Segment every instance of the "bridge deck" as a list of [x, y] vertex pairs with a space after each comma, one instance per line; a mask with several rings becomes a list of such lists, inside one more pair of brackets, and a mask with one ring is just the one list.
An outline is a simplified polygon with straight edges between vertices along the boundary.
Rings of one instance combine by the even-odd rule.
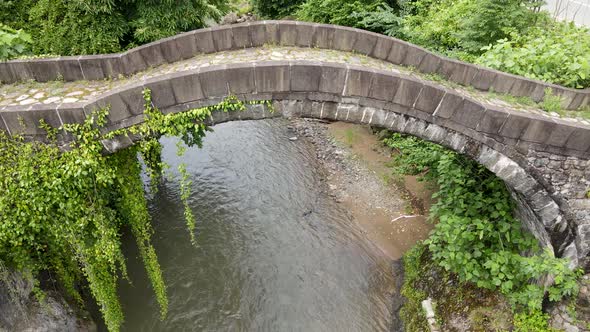
[[70, 82], [59, 81], [41, 82], [32, 81], [0, 85], [0, 108], [6, 106], [12, 107], [17, 106], [22, 109], [34, 104], [63, 104], [92, 101], [111, 90], [144, 80], [167, 74], [207, 67], [213, 65], [259, 62], [273, 60], [302, 60], [315, 61], [323, 63], [336, 63], [360, 66], [373, 69], [379, 69], [409, 76], [422, 81], [441, 85], [460, 93], [464, 96], [472, 98], [487, 106], [491, 106], [536, 114], [547, 117], [561, 118], [584, 125], [590, 125], [590, 120], [581, 117], [579, 112], [569, 111], [561, 114], [544, 112], [535, 104], [520, 102], [516, 98], [509, 99], [501, 95], [468, 88], [432, 75], [423, 74], [408, 67], [393, 64], [389, 62], [350, 52], [325, 49], [293, 47], [268, 46], [242, 49], [208, 54], [201, 54], [189, 59], [172, 63], [160, 65], [127, 77], [120, 77], [104, 80], [85, 80]]

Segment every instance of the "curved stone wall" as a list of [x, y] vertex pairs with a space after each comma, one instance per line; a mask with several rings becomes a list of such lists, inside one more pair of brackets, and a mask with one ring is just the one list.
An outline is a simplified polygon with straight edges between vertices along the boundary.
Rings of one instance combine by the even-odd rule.
[[[166, 114], [217, 103], [232, 93], [243, 100], [276, 100], [277, 114], [330, 119], [369, 124], [421, 137], [470, 156], [502, 178], [515, 193], [528, 215], [535, 215], [525, 224], [545, 246], [554, 248], [557, 255], [569, 257], [575, 264], [590, 252], [590, 211], [585, 193], [590, 187], [590, 127], [579, 123], [532, 114], [487, 107], [474, 100], [442, 87], [404, 74], [361, 67], [309, 61], [268, 61], [214, 66], [164, 75], [131, 84], [112, 91], [91, 102], [56, 105], [37, 104], [25, 107], [7, 107], [0, 111], [0, 128], [39, 140], [45, 139], [46, 133], [37, 126], [41, 118], [56, 128], [66, 123], [81, 123], [86, 115], [98, 108], [111, 107], [105, 132], [143, 122], [143, 103], [142, 92], [145, 88], [152, 90], [152, 103]], [[235, 119], [253, 119], [277, 115], [266, 112], [263, 108], [252, 107], [248, 113], [218, 113], [211, 119], [213, 123]], [[565, 180], [557, 175], [566, 173], [562, 168], [551, 169], [537, 163], [547, 155], [552, 161], [574, 161], [579, 168], [566, 174]], [[102, 142], [111, 153], [133, 143], [130, 137], [120, 137], [115, 140]], [[71, 137], [61, 136], [62, 143], [67, 143]], [[563, 183], [574, 185], [564, 190]]]
[[390, 62], [394, 64], [414, 67], [422, 73], [437, 73], [451, 81], [485, 91], [492, 90], [499, 93], [507, 93], [517, 96], [527, 96], [536, 101], [542, 101], [546, 88], [552, 88], [555, 94], [563, 97], [563, 108], [574, 109], [590, 104], [590, 89], [580, 90], [572, 89], [522, 77], [447, 58], [406, 42], [386, 36], [362, 30], [338, 26], [289, 21], [261, 21], [192, 31], [135, 48], [123, 53], [103, 55], [80, 56], [0, 62], [0, 82], [9, 83], [34, 79], [43, 82], [62, 78], [67, 81], [84, 80], [95, 80], [132, 74], [154, 66], [190, 58], [198, 54], [215, 52], [261, 46], [265, 44], [278, 44], [288, 46], [313, 47], [346, 51], [352, 51]]

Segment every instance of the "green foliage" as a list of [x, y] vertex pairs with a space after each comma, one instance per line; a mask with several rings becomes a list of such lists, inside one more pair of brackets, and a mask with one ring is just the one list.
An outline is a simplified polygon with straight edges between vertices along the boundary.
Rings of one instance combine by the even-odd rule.
[[293, 14], [297, 9], [305, 0], [252, 0], [253, 7], [261, 16], [270, 18], [275, 19], [279, 19]]
[[[49, 143], [27, 142], [16, 132], [13, 137], [0, 130], [0, 240], [0, 264], [31, 275], [36, 281], [42, 271], [50, 271], [69, 294], [82, 305], [82, 300], [77, 290], [80, 280], [85, 279], [102, 313], [109, 331], [118, 331], [123, 320], [123, 313], [117, 294], [117, 287], [120, 277], [127, 278], [125, 258], [121, 249], [121, 233], [124, 228], [129, 228], [134, 236], [149, 279], [160, 307], [162, 319], [167, 315], [168, 302], [165, 285], [155, 251], [150, 241], [153, 232], [147, 207], [144, 191], [138, 154], [142, 156], [153, 183], [157, 182], [165, 166], [161, 160], [161, 147], [156, 139], [163, 135], [181, 136], [187, 145], [201, 146], [203, 137], [208, 129], [204, 122], [215, 111], [241, 111], [246, 106], [234, 97], [230, 97], [218, 105], [167, 115], [152, 107], [149, 91], [145, 91], [145, 123], [106, 134], [100, 132], [106, 122], [107, 110], [94, 111], [83, 124], [67, 124], [60, 128], [51, 128], [42, 121], [39, 126], [46, 130]], [[132, 133], [139, 141], [136, 145], [109, 156], [103, 155], [101, 140]], [[67, 151], [61, 151], [54, 140], [58, 134], [72, 134], [75, 140]], [[182, 172], [182, 198], [186, 203], [190, 190], [186, 172]], [[194, 219], [191, 212], [185, 212], [193, 241]], [[34, 290], [42, 298], [42, 293], [38, 287]], [[262, 101], [257, 103], [268, 105], [268, 101]]]
[[[458, 275], [461, 281], [473, 283], [482, 288], [500, 290], [516, 306], [539, 310], [546, 291], [551, 301], [556, 301], [577, 292], [576, 279], [580, 273], [568, 269], [568, 260], [555, 258], [552, 253], [545, 251], [539, 252], [536, 242], [532, 236], [523, 232], [519, 222], [512, 214], [514, 207], [509, 193], [503, 182], [482, 166], [460, 155], [434, 144], [395, 134], [383, 142], [401, 152], [394, 160], [401, 170], [410, 174], [426, 173], [426, 178], [437, 182], [438, 190], [433, 196], [439, 201], [431, 207], [430, 218], [439, 220], [426, 243], [432, 255], [432, 259], [445, 269]], [[546, 288], [529, 282], [550, 275], [554, 277], [553, 284]], [[530, 256], [521, 256], [526, 252], [535, 253]]]
[[[308, 0], [301, 5], [299, 9], [295, 14], [297, 19], [305, 21], [333, 24], [356, 27], [361, 27], [363, 23], [358, 22], [362, 19], [362, 13], [372, 12], [379, 8], [384, 8], [384, 1], [378, 0], [362, 0], [348, 1], [344, 2], [340, 0]], [[369, 21], [363, 24], [369, 24]]]
[[511, 73], [566, 86], [574, 88], [584, 88], [590, 86], [590, 34], [587, 28], [576, 27], [573, 23], [554, 22], [547, 25], [534, 28], [530, 33], [523, 35], [512, 35], [511, 39], [502, 39], [493, 45], [483, 48], [486, 52], [478, 59], [477, 63]]
[[406, 331], [413, 332], [426, 331], [430, 330], [421, 302], [429, 296], [426, 293], [418, 289], [417, 285], [422, 276], [421, 268], [424, 267], [423, 257], [425, 254], [425, 246], [419, 243], [405, 253], [403, 258], [404, 268], [404, 283], [401, 290], [401, 294], [407, 299], [400, 311], [400, 317], [404, 323], [404, 327]]
[[546, 111], [551, 112], [560, 112], [562, 109], [562, 98], [553, 94], [553, 90], [550, 88], [546, 88], [544, 92], [545, 92], [545, 94], [543, 100], [540, 104], [541, 108]]
[[556, 330], [548, 326], [548, 322], [549, 316], [537, 310], [526, 313], [526, 312], [515, 314], [513, 323], [514, 327], [513, 332], [556, 332]]
[[32, 50], [36, 54], [50, 54], [69, 55], [117, 52], [132, 46], [149, 42], [185, 31], [203, 27], [208, 20], [216, 20], [229, 10], [229, 3], [221, 0], [167, 0], [163, 1], [147, 0], [79, 0], [75, 1], [63, 0], [24, 0], [4, 2], [0, 16], [1, 21], [31, 33], [34, 41]]
[[23, 55], [28, 53], [29, 46], [32, 40], [30, 35], [21, 30], [16, 30], [9, 27], [1, 23], [0, 24], [0, 61], [3, 61]]
[[359, 12], [353, 12], [350, 17], [358, 21], [354, 25], [355, 27], [395, 37], [399, 36], [402, 25], [402, 19], [399, 15], [398, 11], [387, 4], [385, 3], [374, 6], [374, 10], [366, 10]]

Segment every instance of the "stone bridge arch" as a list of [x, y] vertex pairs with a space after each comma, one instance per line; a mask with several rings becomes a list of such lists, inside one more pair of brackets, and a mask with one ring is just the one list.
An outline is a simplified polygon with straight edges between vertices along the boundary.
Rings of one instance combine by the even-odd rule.
[[[35, 104], [24, 107], [0, 107], [0, 130], [21, 131], [33, 139], [44, 140], [45, 132], [37, 127], [40, 118], [57, 127], [65, 123], [80, 123], [93, 109], [109, 107], [107, 132], [143, 122], [143, 89], [151, 89], [153, 104], [165, 113], [177, 112], [218, 103], [230, 93], [243, 100], [273, 100], [277, 113], [271, 113], [260, 105], [249, 105], [246, 112], [213, 114], [211, 124], [234, 120], [258, 119], [277, 116], [318, 118], [369, 124], [420, 137], [447, 147], [471, 157], [503, 179], [519, 203], [519, 212], [525, 225], [543, 245], [552, 249], [557, 256], [568, 257], [575, 266], [587, 259], [590, 248], [590, 199], [587, 194], [590, 189], [590, 125], [491, 105], [452, 88], [402, 72], [376, 69], [369, 66], [298, 60], [245, 62], [210, 66], [170, 73], [130, 83], [114, 89], [85, 103]], [[346, 28], [285, 22], [265, 22], [255, 25], [224, 27], [187, 33], [117, 55], [36, 60], [36, 62], [17, 62], [0, 63], [0, 75], [16, 81], [15, 75], [26, 75], [42, 81], [64, 72], [74, 81], [92, 74], [99, 78], [107, 72], [131, 73], [162, 62], [194, 54], [196, 49], [205, 47], [204, 52], [220, 51], [237, 47], [252, 47], [267, 39], [289, 44], [319, 44], [325, 48], [357, 50], [378, 58], [385, 56], [389, 60], [401, 51], [394, 44], [384, 51], [387, 40], [374, 34]], [[547, 85], [468, 66], [449, 59], [444, 60], [456, 67], [450, 72], [442, 60], [410, 44], [400, 62], [416, 62], [421, 71], [428, 72], [433, 68], [448, 72], [451, 80], [461, 81], [469, 77], [470, 84], [480, 85], [486, 82], [500, 86], [511, 79], [511, 89], [523, 94], [541, 91]], [[110, 153], [134, 143], [128, 136], [102, 142]], [[568, 106], [587, 102], [586, 94], [572, 92], [567, 100]], [[194, 45], [194, 34], [206, 34], [207, 39], [199, 45]], [[306, 41], [299, 32], [311, 27], [311, 34]], [[250, 45], [237, 45], [237, 40], [243, 40]], [[244, 39], [236, 39], [242, 32]], [[565, 96], [570, 91], [561, 89]]]
[[[60, 114], [61, 122], [69, 115], [75, 114], [75, 121], [81, 121], [81, 116], [101, 107], [110, 107], [108, 131], [130, 126], [144, 121], [142, 90], [150, 88], [153, 104], [165, 113], [173, 113], [217, 103], [230, 94], [244, 100], [273, 100], [276, 112], [272, 113], [262, 105], [248, 105], [247, 111], [231, 113], [218, 112], [211, 117], [210, 125], [233, 120], [259, 119], [278, 116], [329, 119], [376, 126], [416, 136], [434, 142], [471, 157], [503, 179], [519, 204], [518, 210], [525, 227], [535, 235], [542, 245], [551, 249], [559, 256], [570, 258], [574, 266], [588, 254], [590, 243], [584, 232], [589, 212], [584, 205], [579, 209], [574, 201], [551, 182], [554, 177], [551, 169], [540, 167], [539, 160], [548, 160], [547, 164], [563, 159], [563, 165], [585, 165], [587, 173], [588, 155], [570, 148], [540, 144], [561, 130], [578, 130], [575, 126], [567, 129], [555, 128], [554, 120], [523, 113], [486, 107], [477, 101], [440, 86], [408, 76], [361, 67], [308, 61], [268, 61], [270, 62], [212, 66], [207, 68], [165, 75], [112, 91], [91, 103], [68, 109], [58, 109], [52, 114]], [[114, 152], [134, 143], [128, 136], [103, 143], [108, 151]], [[579, 181], [584, 188], [588, 188], [585, 172], [580, 178], [570, 177], [567, 181]], [[556, 131], [547, 133], [548, 125]]]

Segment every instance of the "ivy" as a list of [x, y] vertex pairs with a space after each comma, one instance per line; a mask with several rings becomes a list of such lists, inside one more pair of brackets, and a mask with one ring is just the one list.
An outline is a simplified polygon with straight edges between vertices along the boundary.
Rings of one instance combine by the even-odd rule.
[[[145, 194], [141, 176], [142, 168], [138, 155], [142, 159], [150, 178], [150, 188], [155, 191], [166, 167], [161, 158], [162, 147], [158, 141], [161, 136], [179, 136], [187, 146], [202, 146], [202, 139], [210, 128], [204, 123], [214, 111], [243, 111], [246, 105], [232, 95], [217, 105], [164, 115], [152, 105], [150, 93], [147, 89], [144, 93], [145, 103], [145, 121], [141, 124], [106, 134], [101, 131], [107, 121], [108, 109], [94, 111], [82, 124], [67, 124], [58, 129], [41, 122], [39, 126], [47, 131], [48, 143], [28, 142], [18, 132], [11, 136], [0, 130], [0, 265], [31, 276], [34, 280], [36, 294], [41, 299], [43, 294], [39, 287], [39, 277], [43, 271], [49, 271], [73, 300], [82, 305], [82, 299], [78, 291], [81, 284], [86, 283], [99, 307], [109, 331], [118, 331], [123, 321], [123, 314], [116, 288], [121, 278], [127, 279], [125, 258], [121, 248], [121, 235], [124, 228], [131, 230], [160, 308], [161, 319], [166, 317], [168, 306], [165, 284], [156, 252], [151, 243], [153, 233]], [[185, 166], [181, 165], [181, 191], [188, 227], [194, 244], [194, 217], [188, 203], [191, 186]], [[120, 135], [133, 135], [137, 144], [110, 155], [105, 155], [101, 141], [114, 138]], [[65, 152], [59, 149], [56, 138], [61, 135], [71, 135], [75, 140]], [[268, 101], [252, 102], [269, 105]]]
[[[576, 280], [580, 271], [572, 271], [568, 266], [568, 260], [555, 258], [551, 252], [540, 250], [536, 241], [532, 236], [521, 229], [521, 224], [513, 215], [514, 205], [505, 184], [491, 172], [475, 162], [461, 155], [434, 144], [412, 137], [394, 134], [390, 138], [384, 139], [385, 144], [401, 152], [394, 157], [394, 164], [398, 166], [400, 172], [408, 174], [422, 174], [423, 178], [435, 182], [438, 189], [433, 196], [438, 201], [431, 207], [430, 218], [438, 221], [429, 238], [425, 241], [434, 261], [446, 270], [456, 274], [461, 281], [474, 283], [479, 287], [499, 291], [506, 295], [516, 309], [540, 310], [544, 296], [548, 293], [549, 301], [557, 301], [566, 296], [570, 296], [578, 292]], [[552, 284], [546, 287], [532, 282], [550, 275], [553, 279]]]

